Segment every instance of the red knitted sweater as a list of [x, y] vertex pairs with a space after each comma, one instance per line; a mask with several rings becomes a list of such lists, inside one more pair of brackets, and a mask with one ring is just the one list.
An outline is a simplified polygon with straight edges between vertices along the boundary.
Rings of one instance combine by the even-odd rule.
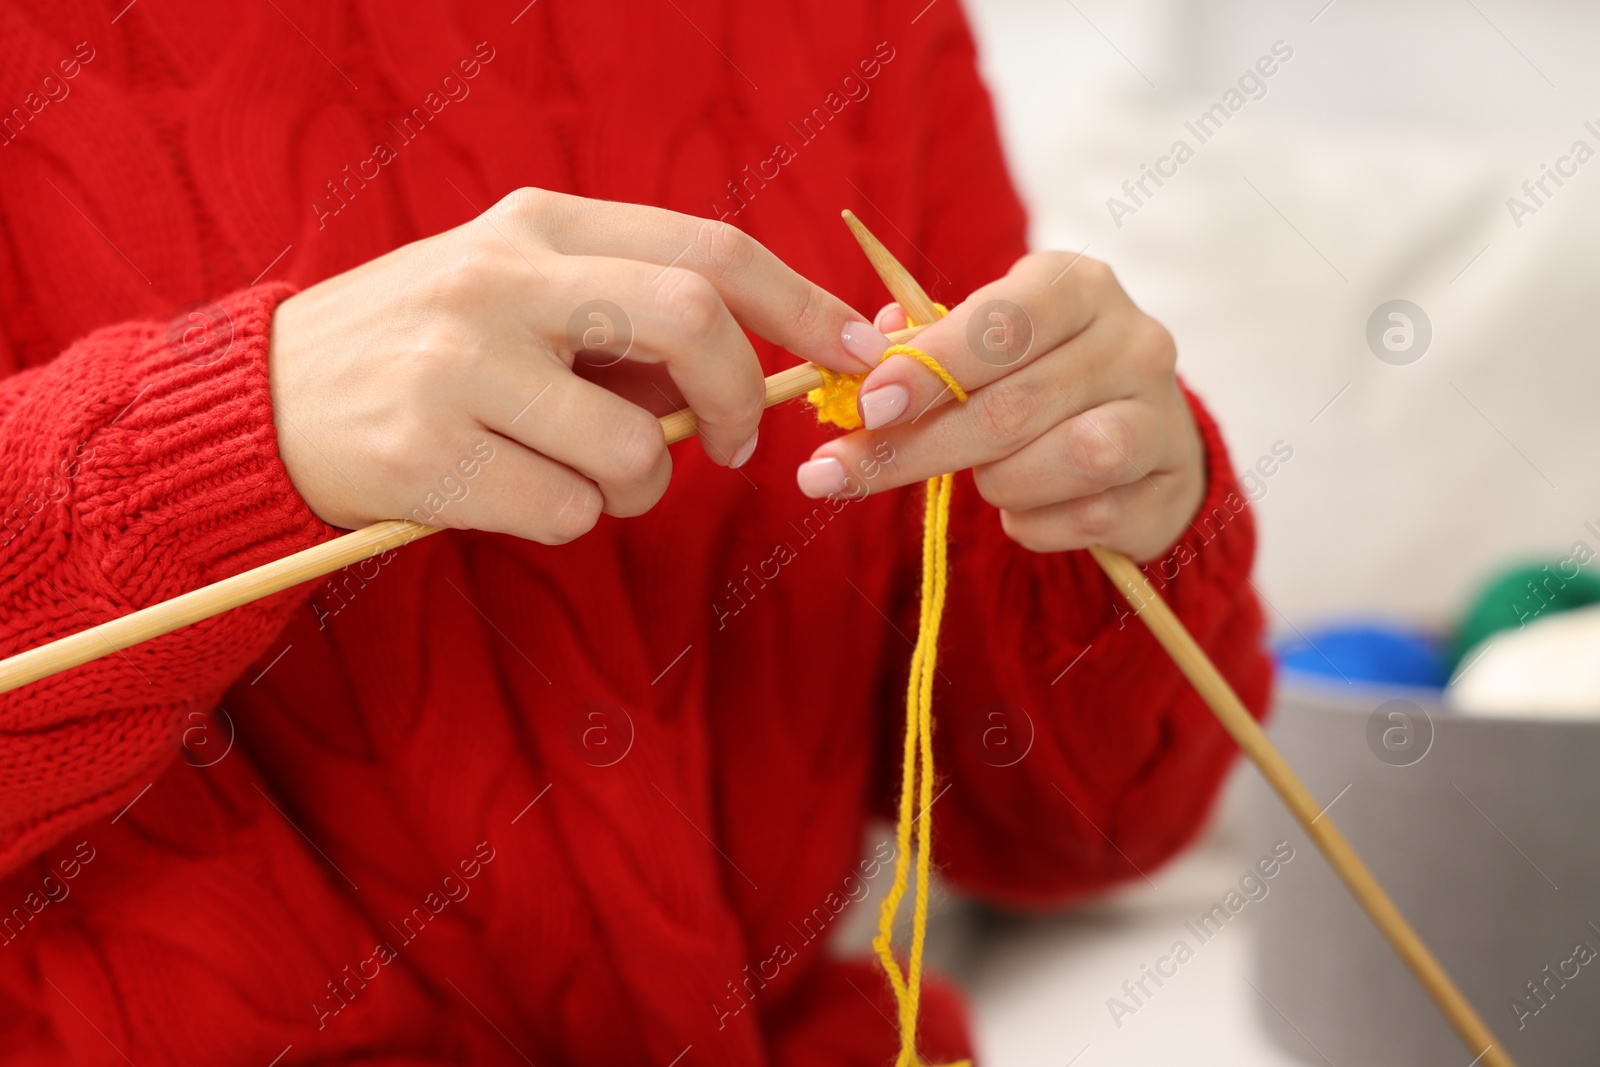
[[[456, 531], [0, 697], [0, 1062], [35, 1064], [883, 1064], [898, 1044], [882, 976], [824, 944], [893, 846], [868, 829], [889, 804], [917, 590], [919, 493], [815, 503], [797, 494], [792, 469], [828, 432], [794, 404], [768, 413], [752, 464], [732, 472], [683, 446], [661, 505], [558, 548]], [[72, 1], [0, 8], [0, 652], [12, 653], [334, 537], [297, 498], [277, 455], [264, 357], [274, 304], [300, 287], [463, 221], [523, 184], [729, 217], [800, 271], [869, 313], [885, 297], [836, 215], [853, 206], [946, 304], [1002, 273], [1024, 249], [1024, 227], [958, 4], [801, 2], [536, 3]], [[950, 597], [938, 691], [937, 861], [953, 886], [1005, 903], [1043, 907], [1100, 890], [1165, 860], [1197, 832], [1232, 750], [1218, 727], [1084, 554], [1034, 555], [1009, 541], [965, 478], [956, 484]], [[1215, 426], [1197, 405], [1212, 481], [1202, 517], [1160, 571], [1174, 606], [1254, 708], [1267, 693], [1259, 613], [1245, 582], [1255, 539]], [[968, 1051], [958, 1000], [936, 985], [925, 1002], [922, 1051], [934, 1060]], [[769, 373], [794, 358], [758, 345]]]

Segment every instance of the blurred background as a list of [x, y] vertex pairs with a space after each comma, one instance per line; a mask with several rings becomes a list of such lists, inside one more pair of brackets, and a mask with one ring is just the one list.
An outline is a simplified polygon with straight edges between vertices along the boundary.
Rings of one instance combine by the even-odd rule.
[[[1593, 60], [1600, 6], [1555, 0], [1426, 0], [1400, 5], [1354, 0], [968, 0], [1015, 176], [1032, 211], [1034, 246], [1081, 251], [1110, 263], [1134, 299], [1176, 335], [1181, 372], [1219, 417], [1241, 475], [1249, 470], [1261, 540], [1256, 579], [1274, 637], [1292, 662], [1274, 719], [1277, 738], [1495, 1030], [1524, 1063], [1600, 1062], [1600, 968], [1578, 964], [1577, 941], [1600, 949], [1594, 807], [1583, 783], [1595, 776], [1599, 639], [1579, 543], [1600, 551], [1600, 369], [1591, 332], [1600, 171], [1573, 143], [1600, 149], [1600, 74]], [[1240, 769], [1203, 844], [1175, 863], [1072, 915], [1046, 920], [951, 912], [932, 939], [973, 993], [982, 1048], [990, 1065], [1447, 1063], [1470, 1062], [1249, 770]], [[1187, 935], [1185, 930], [1282, 839], [1294, 841], [1295, 858], [1172, 978], [1135, 1001], [1122, 988]], [[1574, 607], [1564, 653], [1521, 641], [1559, 608]], [[1233, 90], [1243, 105], [1197, 135], [1191, 125]], [[1193, 155], [1159, 164], [1170, 176], [1136, 185], [1182, 139]], [[1564, 579], [1513, 570], [1567, 560]], [[1464, 695], [1440, 689], [1453, 669]]]

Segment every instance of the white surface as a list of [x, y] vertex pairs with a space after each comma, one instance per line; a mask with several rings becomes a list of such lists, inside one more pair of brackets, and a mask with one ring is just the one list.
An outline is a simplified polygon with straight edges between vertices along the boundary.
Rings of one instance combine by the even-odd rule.
[[[1279, 632], [1342, 615], [1379, 613], [1434, 626], [1451, 620], [1488, 572], [1519, 556], [1567, 557], [1578, 540], [1600, 551], [1600, 466], [1600, 367], [1591, 338], [1596, 237], [1600, 232], [1600, 158], [1586, 165], [1518, 228], [1505, 203], [1580, 136], [1600, 150], [1584, 119], [1600, 120], [1600, 73], [1591, 56], [1600, 9], [1571, 2], [1421, 0], [1403, 5], [1348, 0], [1269, 3], [1264, 0], [969, 0], [1014, 169], [1034, 217], [1034, 246], [1070, 249], [1110, 262], [1135, 299], [1175, 333], [1182, 371], [1219, 417], [1239, 469], [1284, 442], [1294, 453], [1266, 482], [1256, 510], [1263, 539], [1256, 580]], [[1183, 918], [1223, 892], [1263, 844], [1239, 840], [1226, 813], [1201, 849], [1106, 904], [979, 938], [961, 970], [973, 995], [984, 1062], [992, 1067], [1183, 1063], [1273, 1067], [1300, 1062], [1267, 1044], [1256, 1019], [1258, 995], [1246, 984], [1251, 928], [1246, 912], [1119, 1031], [1104, 1002], [1181, 928]], [[1116, 228], [1105, 205], [1279, 39], [1296, 54], [1146, 205]], [[1393, 297], [1421, 304], [1434, 326], [1430, 350], [1408, 367], [1381, 363], [1365, 344], [1367, 317]]]

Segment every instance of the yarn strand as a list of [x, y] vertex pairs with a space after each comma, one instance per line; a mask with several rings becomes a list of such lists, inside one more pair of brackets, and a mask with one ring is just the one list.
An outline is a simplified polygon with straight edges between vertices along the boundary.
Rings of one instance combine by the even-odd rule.
[[[896, 1000], [901, 1045], [894, 1067], [928, 1067], [916, 1047], [931, 876], [931, 839], [935, 776], [932, 737], [932, 707], [938, 643], [948, 583], [948, 532], [954, 475], [946, 472], [925, 482], [920, 609], [917, 639], [912, 656], [906, 692], [906, 719], [896, 831], [897, 847], [892, 884], [881, 905], [877, 932], [873, 945]], [[850, 430], [860, 427], [856, 396], [865, 375], [840, 374], [823, 369], [824, 385], [807, 395], [821, 420]], [[943, 380], [958, 402], [966, 402], [967, 394], [943, 366], [927, 353], [909, 345], [894, 345], [882, 356], [905, 355], [917, 360]], [[893, 938], [895, 921], [908, 891], [912, 896], [910, 940], [904, 970], [894, 952]], [[968, 1060], [951, 1067], [969, 1067]]]

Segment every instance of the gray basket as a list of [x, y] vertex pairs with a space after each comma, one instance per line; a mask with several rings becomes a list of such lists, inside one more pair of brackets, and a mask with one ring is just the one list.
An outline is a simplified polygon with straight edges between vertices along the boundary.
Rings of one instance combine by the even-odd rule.
[[[1269, 733], [1335, 822], [1521, 1067], [1594, 1067], [1600, 1063], [1600, 959], [1577, 948], [1600, 954], [1600, 721], [1458, 717], [1417, 692], [1297, 683], [1291, 678], [1279, 691]], [[1282, 1046], [1311, 1063], [1355, 1067], [1408, 1067], [1431, 1063], [1466, 1067], [1473, 1058], [1278, 801], [1257, 776], [1251, 805], [1262, 840], [1288, 839], [1298, 851], [1275, 890], [1276, 905], [1261, 909], [1256, 967], [1263, 1022]]]

